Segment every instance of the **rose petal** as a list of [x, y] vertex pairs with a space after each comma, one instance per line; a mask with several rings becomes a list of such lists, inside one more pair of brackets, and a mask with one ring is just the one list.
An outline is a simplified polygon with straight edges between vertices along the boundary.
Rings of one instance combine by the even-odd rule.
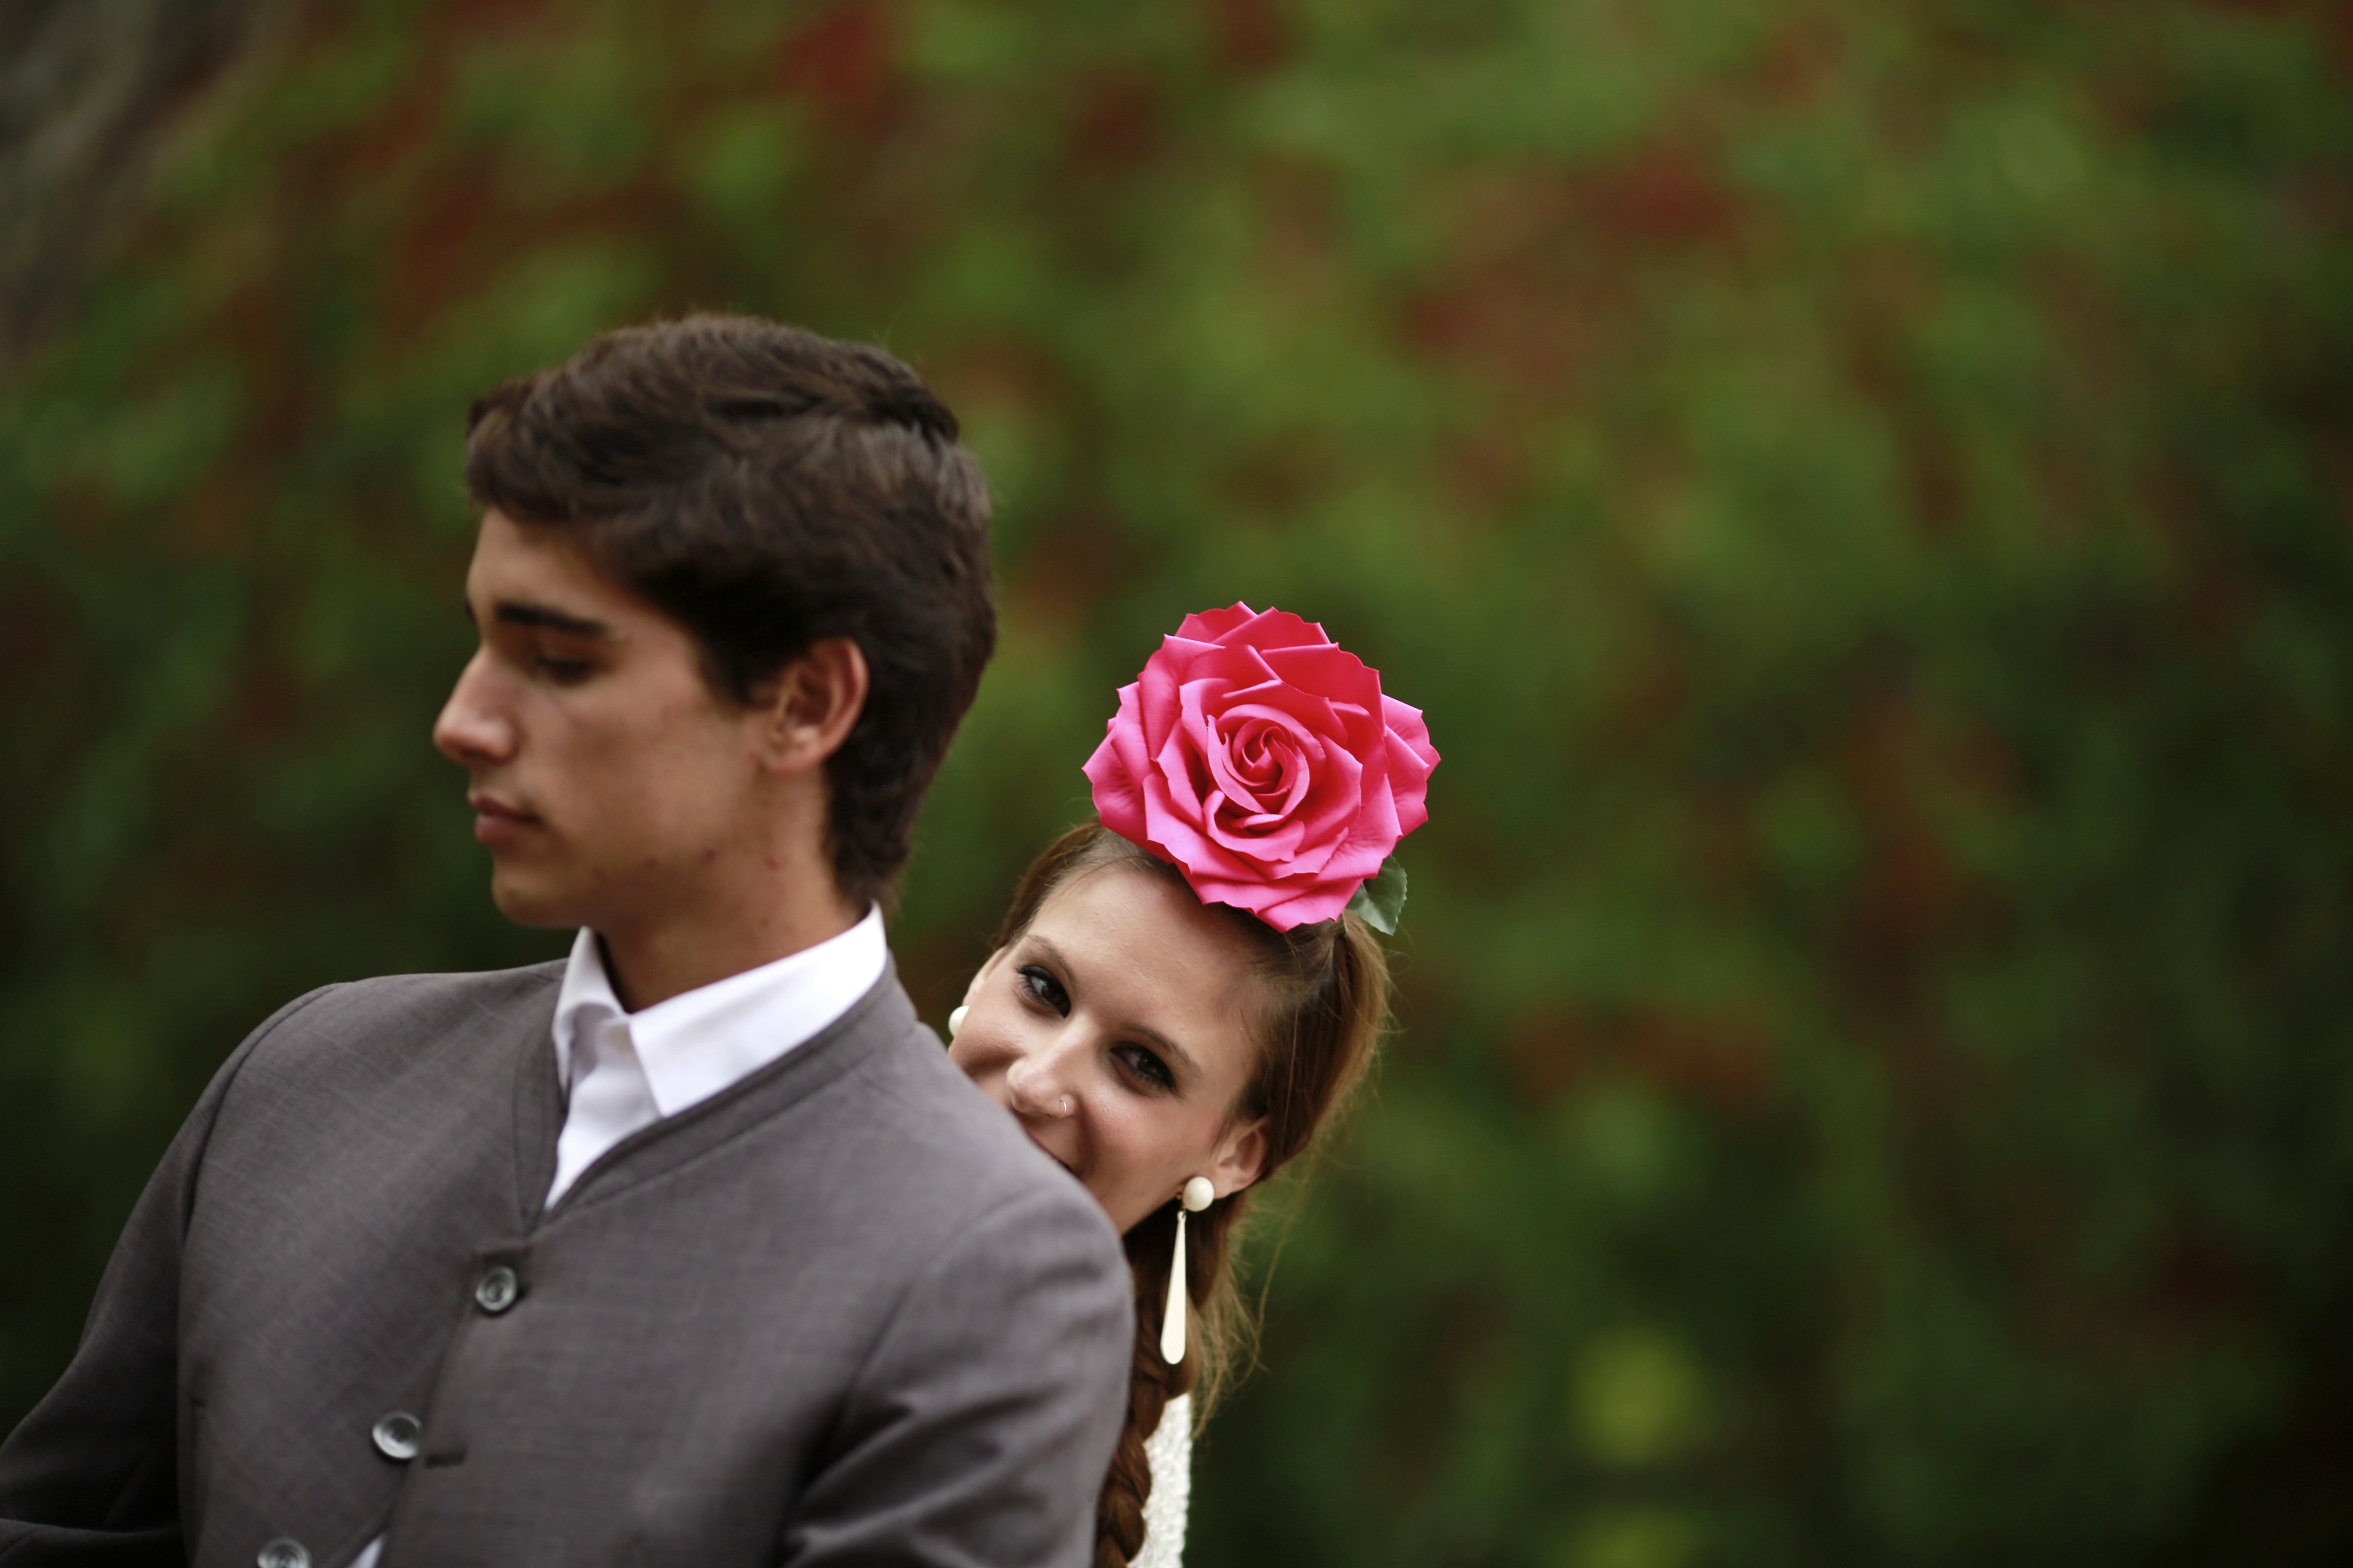
[[1217, 864], [1216, 847], [1200, 829], [1198, 807], [1189, 812], [1172, 808], [1165, 777], [1157, 769], [1145, 780], [1145, 822], [1141, 841], [1155, 848], [1188, 872], [1199, 863]]
[[1321, 874], [1324, 861], [1347, 835], [1351, 825], [1362, 815], [1366, 795], [1364, 765], [1342, 747], [1327, 746], [1311, 791], [1293, 814], [1304, 827], [1300, 852], [1281, 869], [1287, 874]]
[[1288, 931], [1300, 925], [1315, 923], [1339, 917], [1362, 883], [1360, 879], [1336, 884], [1324, 884], [1257, 909], [1253, 912], [1277, 931]]
[[1090, 780], [1099, 820], [1114, 832], [1136, 841], [1145, 829], [1143, 793], [1139, 784], [1146, 768], [1137, 685], [1131, 684], [1120, 689], [1118, 711], [1107, 724], [1105, 739], [1082, 769]]
[[1189, 794], [1204, 801], [1210, 790], [1228, 787], [1226, 742], [1210, 717], [1201, 710], [1198, 700], [1201, 694], [1198, 686], [1188, 686], [1182, 690], [1177, 732], [1171, 735], [1170, 745], [1176, 747], [1180, 738], [1187, 765], [1198, 764], [1198, 785]]
[[[1263, 884], [1268, 879], [1264, 864], [1228, 850], [1205, 835], [1176, 818], [1174, 831], [1149, 843], [1182, 870], [1198, 892], [1207, 882]], [[1156, 780], [1147, 789], [1152, 794], [1159, 791]]]
[[1177, 636], [1204, 642], [1215, 643], [1258, 617], [1258, 613], [1250, 609], [1246, 603], [1239, 601], [1229, 608], [1209, 610], [1188, 615], [1180, 626]]
[[1400, 836], [1412, 831], [1428, 821], [1426, 796], [1428, 781], [1440, 759], [1429, 737], [1421, 711], [1393, 699], [1384, 698], [1383, 712], [1388, 741], [1388, 769], [1400, 822]]
[[1320, 646], [1286, 647], [1268, 650], [1263, 657], [1270, 668], [1287, 684], [1334, 700], [1351, 703], [1368, 711], [1377, 708], [1381, 690], [1377, 673], [1345, 649], [1328, 644]]
[[1297, 646], [1329, 645], [1331, 640], [1320, 625], [1307, 622], [1292, 613], [1271, 608], [1265, 612], [1250, 612], [1246, 604], [1239, 603], [1226, 610], [1204, 612], [1187, 618], [1178, 635], [1203, 636], [1225, 644], [1245, 644], [1263, 649]]
[[[1257, 810], [1286, 812], [1293, 808], [1311, 783], [1310, 758], [1319, 758], [1324, 749], [1318, 739], [1289, 715], [1255, 706], [1229, 711], [1209, 760], [1212, 774], [1230, 796], [1250, 795]], [[1235, 757], [1237, 746], [1250, 747], [1258, 753], [1259, 761]]]
[[1241, 736], [1231, 737], [1228, 753], [1235, 763], [1235, 774], [1250, 786], [1250, 795], [1259, 803], [1259, 811], [1271, 811], [1279, 816], [1291, 816], [1315, 782], [1315, 764], [1323, 761], [1323, 741], [1288, 727], [1251, 719]]
[[1188, 883], [1205, 902], [1223, 903], [1257, 912], [1266, 907], [1282, 902], [1291, 896], [1279, 885], [1258, 875], [1250, 874], [1237, 877], [1187, 872]]
[[1147, 751], [1156, 752], [1165, 742], [1176, 707], [1176, 695], [1181, 682], [1183, 667], [1190, 661], [1171, 639], [1165, 639], [1162, 649], [1148, 660], [1138, 677], [1138, 710], [1143, 721], [1143, 735]]
[[1282, 684], [1260, 650], [1245, 647], [1210, 646], [1187, 662], [1182, 676], [1187, 684], [1208, 680], [1220, 681], [1237, 690]]
[[[1153, 759], [1146, 777], [1157, 785], [1173, 809], [1181, 810], [1188, 822], [1198, 823], [1208, 791], [1213, 787], [1192, 733], [1181, 726], [1172, 731]], [[1147, 784], [1146, 798], [1148, 811], [1156, 795]]]
[[[1246, 688], [1236, 688], [1224, 696], [1221, 706], [1226, 711], [1241, 706], [1264, 707], [1288, 713], [1313, 732], [1346, 741], [1352, 734], [1352, 724], [1361, 730], [1361, 723], [1321, 695], [1273, 679]], [[1362, 749], [1352, 743], [1351, 750]]]
[[1402, 837], [1396, 803], [1386, 788], [1366, 791], [1364, 812], [1350, 825], [1347, 834], [1335, 846], [1317, 870], [1322, 878], [1360, 881], [1377, 873]]
[[1422, 710], [1390, 697], [1383, 696], [1382, 706], [1385, 727], [1402, 741], [1433, 770], [1441, 759], [1430, 741]]
[[[1304, 826], [1282, 822], [1263, 832], [1238, 831], [1227, 819], [1227, 812], [1213, 808], [1205, 815], [1204, 827], [1212, 840], [1234, 855], [1271, 867], [1294, 857]], [[1214, 805], [1221, 806], [1230, 804], [1219, 795]]]

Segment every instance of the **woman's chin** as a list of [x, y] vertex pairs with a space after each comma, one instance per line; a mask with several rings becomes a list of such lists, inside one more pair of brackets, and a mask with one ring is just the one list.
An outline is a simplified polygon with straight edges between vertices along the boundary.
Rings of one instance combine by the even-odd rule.
[[1043, 1140], [1037, 1137], [1032, 1132], [1030, 1141], [1058, 1164], [1083, 1184], [1084, 1179], [1079, 1171], [1069, 1160], [1065, 1159]]

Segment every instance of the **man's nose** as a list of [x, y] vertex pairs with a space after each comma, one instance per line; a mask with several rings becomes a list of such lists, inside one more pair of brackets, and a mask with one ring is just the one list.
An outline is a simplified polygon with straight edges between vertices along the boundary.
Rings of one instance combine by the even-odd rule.
[[463, 668], [432, 730], [434, 746], [450, 761], [470, 768], [511, 761], [515, 748], [515, 726], [492, 700], [494, 684], [486, 651], [478, 651]]

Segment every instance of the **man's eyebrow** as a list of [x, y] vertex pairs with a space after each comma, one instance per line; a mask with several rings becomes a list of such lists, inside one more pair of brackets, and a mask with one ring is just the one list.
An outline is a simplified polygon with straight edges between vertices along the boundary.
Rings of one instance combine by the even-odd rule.
[[[1141, 1037], [1175, 1063], [1182, 1076], [1198, 1080], [1200, 1076], [1200, 1068], [1194, 1058], [1180, 1046], [1160, 1032], [1146, 1026], [1131, 1024], [1125, 1026], [1128, 1032]], [[1067, 975], [1072, 973], [1072, 966], [1067, 957], [1050, 940], [1032, 931], [1027, 941]]]
[[[546, 605], [527, 601], [501, 600], [495, 606], [494, 616], [501, 624], [544, 629], [586, 637], [601, 639], [613, 636], [612, 628], [603, 622], [569, 614]], [[471, 605], [468, 605], [469, 618], [472, 617]]]

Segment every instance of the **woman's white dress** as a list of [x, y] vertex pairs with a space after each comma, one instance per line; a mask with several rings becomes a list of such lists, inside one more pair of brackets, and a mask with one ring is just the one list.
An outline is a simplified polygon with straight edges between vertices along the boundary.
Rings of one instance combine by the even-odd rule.
[[1157, 1427], [1145, 1443], [1145, 1452], [1154, 1484], [1145, 1505], [1145, 1537], [1138, 1555], [1132, 1560], [1131, 1568], [1180, 1568], [1189, 1495], [1189, 1471], [1192, 1429], [1189, 1394], [1168, 1401]]

